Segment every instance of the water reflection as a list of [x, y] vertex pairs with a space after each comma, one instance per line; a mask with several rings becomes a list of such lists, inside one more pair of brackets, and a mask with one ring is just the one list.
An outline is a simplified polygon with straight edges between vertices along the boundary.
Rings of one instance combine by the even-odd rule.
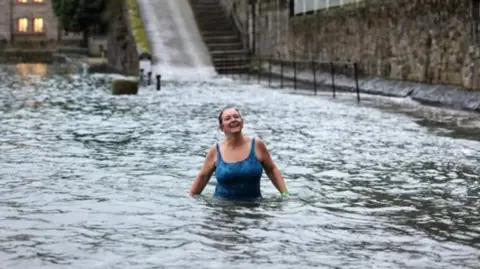
[[[272, 268], [278, 269], [289, 268], [477, 268], [479, 263], [480, 214], [479, 209], [480, 141], [473, 139], [467, 140], [438, 135], [438, 125], [423, 126], [408, 114], [366, 105], [355, 106], [347, 101], [288, 94], [251, 85], [235, 84], [224, 80], [201, 83], [184, 83], [166, 82], [160, 93], [153, 88], [142, 88], [138, 96], [111, 96], [109, 90], [110, 78], [48, 75], [36, 79], [35, 86], [23, 84], [21, 76], [12, 76], [15, 67], [0, 72], [0, 121], [0, 164], [0, 246], [2, 266], [6, 268], [52, 268], [61, 264], [73, 268]], [[247, 134], [261, 137], [271, 150], [294, 196], [288, 200], [282, 200], [265, 175], [262, 181], [262, 193], [266, 199], [259, 202], [242, 204], [212, 199], [215, 178], [206, 188], [202, 197], [191, 199], [186, 193], [204, 158], [206, 149], [223, 137], [217, 131], [216, 113], [227, 103], [236, 103], [244, 113]]]
[[43, 63], [34, 63], [36, 64], [28, 63], [19, 63], [15, 65], [15, 72], [18, 74], [22, 77], [37, 76], [46, 76], [47, 74], [48, 65]]

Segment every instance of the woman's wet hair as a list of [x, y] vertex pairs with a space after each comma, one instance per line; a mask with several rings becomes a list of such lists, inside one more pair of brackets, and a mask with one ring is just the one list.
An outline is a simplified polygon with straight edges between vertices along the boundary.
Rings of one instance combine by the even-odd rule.
[[238, 108], [234, 107], [228, 107], [230, 108], [225, 108], [221, 110], [218, 118], [219, 124], [220, 126], [222, 123], [222, 118], [223, 112], [227, 109], [231, 108], [235, 109], [240, 115], [240, 112]]

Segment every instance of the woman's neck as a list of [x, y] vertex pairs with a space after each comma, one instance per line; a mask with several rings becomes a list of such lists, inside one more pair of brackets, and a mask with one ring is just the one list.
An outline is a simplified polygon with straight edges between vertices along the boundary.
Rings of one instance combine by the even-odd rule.
[[244, 136], [240, 133], [236, 134], [227, 136], [226, 141], [228, 146], [232, 148], [235, 148], [242, 145], [244, 142]]

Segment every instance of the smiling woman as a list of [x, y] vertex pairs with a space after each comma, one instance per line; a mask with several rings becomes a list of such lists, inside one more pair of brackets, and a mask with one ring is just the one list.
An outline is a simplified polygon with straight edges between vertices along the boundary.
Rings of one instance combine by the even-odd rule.
[[249, 200], [261, 198], [260, 181], [264, 169], [274, 185], [283, 196], [289, 196], [283, 179], [267, 148], [262, 140], [251, 137], [244, 136], [242, 132], [244, 121], [238, 108], [228, 108], [221, 111], [219, 115], [219, 128], [225, 133], [226, 139], [210, 148], [201, 170], [197, 175], [194, 181], [190, 191], [192, 195], [199, 194], [202, 192], [214, 172], [217, 179], [217, 184], [215, 190], [214, 197], [235, 200]]

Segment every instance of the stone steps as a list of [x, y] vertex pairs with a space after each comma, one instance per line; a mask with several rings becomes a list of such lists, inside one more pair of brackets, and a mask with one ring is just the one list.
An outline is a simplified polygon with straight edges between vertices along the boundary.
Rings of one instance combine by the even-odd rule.
[[237, 65], [221, 66], [216, 67], [217, 72], [220, 73], [224, 74], [229, 73], [244, 73], [248, 70], [249, 66], [249, 65], [244, 64], [246, 65]]
[[242, 50], [243, 48], [242, 44], [237, 42], [229, 43], [231, 42], [216, 43], [210, 42], [212, 43], [207, 43], [207, 47], [212, 51], [226, 51], [231, 50], [233, 51]]
[[211, 30], [220, 31], [228, 31], [232, 32], [236, 31], [235, 26], [234, 24], [230, 22], [226, 22], [222, 19], [212, 20], [214, 19], [209, 19], [208, 21], [198, 22], [197, 23], [198, 28], [202, 31], [213, 31]]
[[240, 34], [236, 26], [231, 18], [227, 17], [226, 13], [219, 1], [221, 0], [189, 0], [198, 28], [209, 51], [214, 65], [217, 72], [222, 73], [242, 72], [248, 69], [247, 61], [248, 51], [244, 48]]
[[245, 65], [249, 63], [248, 58], [244, 57], [225, 57], [223, 58], [214, 58], [213, 61], [215, 65], [219, 67], [228, 66], [238, 66]]
[[231, 35], [231, 33], [228, 33], [228, 35], [224, 34], [212, 35], [204, 35], [202, 31], [202, 33], [204, 40], [207, 44], [207, 47], [209, 43], [213, 44], [224, 43], [238, 43], [239, 41], [239, 36], [237, 35]]
[[233, 55], [228, 56], [224, 55], [221, 57], [213, 57], [213, 62], [218, 73], [242, 73], [246, 72], [249, 68], [249, 58], [243, 55]]

